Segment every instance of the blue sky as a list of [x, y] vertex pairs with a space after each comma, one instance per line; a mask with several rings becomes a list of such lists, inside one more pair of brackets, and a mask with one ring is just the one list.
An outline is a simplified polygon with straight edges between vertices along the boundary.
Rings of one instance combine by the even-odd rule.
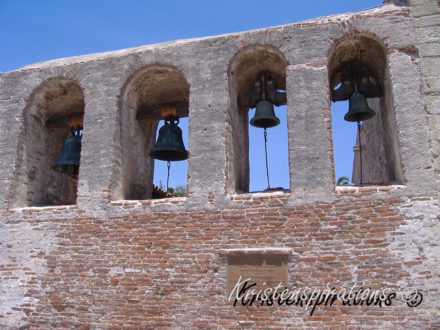
[[[0, 55], [0, 72], [10, 71], [27, 64], [57, 58], [125, 48], [180, 39], [206, 36], [247, 30], [285, 24], [315, 17], [360, 10], [380, 5], [382, 0], [315, 0], [311, 1], [289, 0], [268, 1], [258, 0], [219, 0], [215, 1], [189, 0], [148, 1], [134, 0], [0, 0], [0, 41], [2, 48]], [[343, 175], [351, 177], [351, 171], [356, 125], [342, 120], [348, 104], [339, 103], [332, 106], [336, 167], [336, 177]], [[279, 127], [269, 130], [269, 156], [271, 176], [271, 186], [288, 188], [287, 139], [285, 116], [285, 108], [279, 108], [277, 114], [281, 120]], [[266, 189], [263, 137], [261, 130], [252, 129], [250, 133], [251, 159], [251, 191]], [[186, 161], [173, 164], [170, 186], [186, 183]], [[157, 164], [155, 174], [155, 182], [166, 182], [166, 164]], [[187, 122], [183, 119], [182, 126], [185, 135], [187, 131]]]

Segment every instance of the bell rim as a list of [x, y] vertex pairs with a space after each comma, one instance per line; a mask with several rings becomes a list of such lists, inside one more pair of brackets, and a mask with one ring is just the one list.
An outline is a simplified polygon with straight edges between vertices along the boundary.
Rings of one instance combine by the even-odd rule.
[[368, 109], [371, 111], [366, 112], [364, 116], [359, 120], [355, 118], [356, 116], [356, 114], [352, 114], [348, 113], [344, 115], [344, 120], [350, 122], [359, 122], [368, 120], [372, 118], [376, 115], [375, 111], [371, 109]]
[[269, 119], [271, 120], [275, 123], [274, 124], [268, 125], [257, 125], [256, 122], [265, 120], [267, 119], [261, 118], [255, 118], [255, 117], [250, 120], [250, 124], [255, 127], [260, 128], [269, 128], [277, 126], [280, 124], [280, 119], [277, 117]]
[[[156, 151], [152, 150], [149, 154], [151, 158], [158, 160], [165, 161], [181, 161], [186, 160], [189, 158], [189, 154], [187, 150], [176, 150]], [[159, 154], [163, 152], [164, 153], [175, 152], [176, 156], [178, 157], [167, 158], [159, 156], [161, 155]]]
[[[256, 111], [254, 116], [250, 121], [250, 125], [251, 125], [258, 128], [269, 128], [277, 126], [280, 124], [280, 119], [276, 116], [273, 103], [271, 101], [263, 99], [259, 101], [256, 105]], [[259, 118], [257, 115], [258, 113], [258, 108], [263, 105], [264, 106], [263, 104], [267, 104], [270, 108], [270, 112], [271, 112], [273, 116], [267, 117], [261, 116], [261, 113]], [[270, 122], [270, 124], [263, 124], [266, 122]]]

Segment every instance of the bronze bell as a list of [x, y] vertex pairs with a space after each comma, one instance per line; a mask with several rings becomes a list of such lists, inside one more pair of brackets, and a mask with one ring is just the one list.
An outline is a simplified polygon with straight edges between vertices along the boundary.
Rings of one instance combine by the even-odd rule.
[[188, 158], [188, 153], [185, 149], [182, 137], [182, 130], [178, 127], [179, 120], [174, 118], [169, 118], [164, 120], [165, 124], [161, 127], [159, 131], [159, 135], [156, 143], [150, 152], [150, 156], [155, 159], [166, 161], [179, 161], [184, 160]]
[[53, 165], [53, 169], [61, 173], [64, 173], [70, 175], [77, 175], [79, 171], [80, 162], [81, 144], [81, 136], [78, 129], [77, 131], [73, 131], [66, 139], [63, 146], [63, 151], [58, 161]]
[[262, 128], [267, 128], [277, 126], [280, 122], [279, 118], [276, 117], [273, 104], [267, 100], [262, 100], [257, 103], [254, 117], [250, 120], [250, 124], [255, 127]]
[[370, 119], [375, 116], [375, 111], [369, 108], [368, 104], [364, 95], [360, 93], [354, 93], [349, 99], [349, 109], [348, 113], [344, 115], [344, 120], [351, 122], [359, 122], [364, 121]]

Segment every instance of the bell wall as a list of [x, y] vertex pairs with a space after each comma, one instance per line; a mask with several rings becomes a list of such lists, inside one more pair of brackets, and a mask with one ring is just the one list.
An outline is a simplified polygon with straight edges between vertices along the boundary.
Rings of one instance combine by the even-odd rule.
[[[0, 325], [4, 328], [82, 328], [205, 329], [214, 328], [237, 329], [389, 328], [432, 329], [440, 327], [440, 253], [438, 242], [440, 231], [440, 171], [439, 2], [414, 0], [387, 4], [372, 9], [247, 32], [167, 43], [38, 63], [0, 74]], [[394, 125], [373, 125], [366, 135], [383, 148], [383, 155], [392, 154], [393, 170], [401, 180], [360, 187], [335, 187], [328, 62], [338, 40], [361, 35], [375, 39], [384, 47], [387, 65], [387, 92], [384, 115], [393, 117]], [[140, 140], [123, 120], [125, 88], [132, 77], [151, 65], [167, 65], [181, 72], [189, 86], [189, 148], [187, 196], [157, 200], [124, 198], [122, 182], [132, 182], [133, 171], [124, 166], [124, 147]], [[290, 175], [290, 192], [237, 193], [235, 178], [246, 178], [246, 163], [234, 163], [234, 138], [245, 133], [235, 128], [243, 116], [234, 113], [237, 92], [230, 82], [231, 59], [244, 48], [253, 45], [274, 47], [284, 56], [287, 98], [287, 115]], [[34, 94], [50, 80], [56, 78], [72, 80], [82, 89], [84, 103], [84, 128], [76, 201], [70, 205], [35, 206], [25, 200], [31, 188], [44, 191], [26, 165], [36, 140], [23, 138], [39, 126], [31, 126], [26, 113], [37, 106]], [[234, 251], [268, 254], [280, 248], [287, 257], [289, 287], [311, 289], [365, 287], [390, 290], [399, 294], [388, 306], [344, 305], [339, 301], [330, 306], [318, 305], [314, 311], [304, 305], [243, 306], [227, 299], [228, 254]], [[410, 289], [416, 289], [424, 296], [421, 304], [411, 308], [400, 296]], [[49, 175], [50, 165], [34, 169], [40, 176]]]

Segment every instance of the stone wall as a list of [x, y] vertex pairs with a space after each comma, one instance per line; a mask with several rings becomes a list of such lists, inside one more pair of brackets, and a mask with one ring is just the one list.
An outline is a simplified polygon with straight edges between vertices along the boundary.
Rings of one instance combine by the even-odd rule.
[[425, 1], [411, 0], [411, 13], [414, 19], [414, 24], [417, 37], [417, 41], [418, 53], [420, 57], [420, 69], [424, 79], [422, 87], [425, 103], [425, 110], [428, 115], [430, 128], [432, 139], [432, 153], [436, 170], [437, 189], [440, 191], [440, 132], [440, 40], [439, 36], [440, 30], [439, 26], [440, 22], [440, 3], [437, 1]]
[[[175, 42], [40, 63], [0, 75], [0, 151], [1, 155], [0, 188], [0, 324], [6, 328], [200, 328], [363, 328], [435, 328], [440, 326], [438, 295], [440, 274], [438, 245], [440, 209], [436, 179], [440, 170], [436, 150], [437, 126], [434, 57], [426, 53], [434, 50], [436, 42], [423, 39], [438, 27], [435, 14], [428, 17], [420, 14], [437, 10], [435, 1], [411, 7], [388, 5], [357, 13], [340, 15], [260, 30], [222, 36]], [[329, 88], [329, 59], [338, 41], [360, 35], [380, 41], [385, 46], [389, 84], [386, 108], [395, 118], [390, 134], [400, 159], [394, 171], [401, 171], [402, 184], [364, 187], [335, 187]], [[238, 114], [237, 99], [240, 84], [231, 80], [231, 62], [240, 51], [256, 45], [265, 49], [277, 49], [285, 59], [290, 176], [290, 192], [246, 194], [246, 154], [239, 163], [233, 160], [246, 150], [246, 132], [239, 129], [245, 115]], [[71, 205], [38, 207], [15, 204], [17, 192], [30, 185], [28, 169], [21, 165], [33, 145], [32, 139], [24, 142], [22, 138], [29, 128], [28, 109], [33, 106], [32, 94], [52, 78], [68, 79], [78, 83], [84, 95], [84, 130], [76, 203]], [[170, 67], [181, 73], [189, 87], [188, 105], [190, 154], [188, 168], [188, 197], [154, 200], [133, 198], [127, 184], [136, 181], [136, 161], [147, 170], [139, 177], [148, 178], [154, 169], [142, 163], [143, 154], [134, 152], [127, 158], [127, 141], [149, 142], [129, 126], [138, 124], [130, 112], [149, 98], [141, 93], [150, 80], [129, 84], [151, 67]], [[289, 251], [289, 286], [323, 289], [328, 285], [340, 289], [355, 285], [404, 291], [413, 287], [424, 294], [422, 306], [411, 308], [398, 297], [390, 306], [318, 306], [312, 316], [306, 306], [235, 306], [226, 299], [226, 249], [275, 248]], [[146, 193], [136, 196], [148, 199], [148, 182], [142, 190]]]

